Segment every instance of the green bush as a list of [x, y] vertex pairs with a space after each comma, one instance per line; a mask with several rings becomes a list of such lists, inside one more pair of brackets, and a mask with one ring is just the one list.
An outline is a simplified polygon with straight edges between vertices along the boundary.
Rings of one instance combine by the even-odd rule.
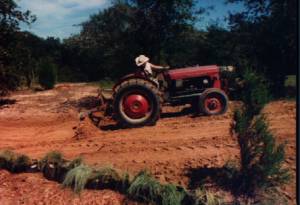
[[163, 185], [162, 185], [156, 180], [146, 171], [141, 171], [133, 180], [128, 190], [128, 196], [131, 198], [142, 201], [142, 202], [159, 204], [164, 205], [180, 205], [185, 197], [186, 193], [183, 189], [181, 191], [177, 190], [177, 187], [171, 184]]
[[244, 104], [243, 108], [239, 110], [235, 110], [234, 117], [234, 124], [233, 129], [236, 134], [240, 147], [241, 161], [240, 170], [232, 172], [236, 176], [231, 176], [237, 181], [233, 184], [235, 191], [251, 195], [252, 195], [259, 190], [261, 190], [285, 183], [289, 180], [289, 174], [288, 170], [281, 167], [285, 157], [284, 146], [283, 144], [276, 145], [275, 138], [270, 132], [264, 115], [260, 114], [262, 109], [270, 99], [270, 95], [264, 77], [255, 73], [248, 69], [244, 74], [244, 84], [241, 98]]
[[244, 73], [242, 75], [243, 80], [243, 84], [241, 89], [240, 96], [241, 100], [243, 101], [247, 111], [246, 114], [250, 116], [250, 118], [254, 116], [255, 115], [259, 114], [263, 107], [268, 103], [271, 98], [270, 94], [268, 90], [268, 86], [267, 82], [262, 74], [259, 74], [255, 72], [250, 69], [246, 69]]
[[88, 185], [89, 188], [100, 189], [117, 189], [121, 187], [122, 185], [122, 179], [117, 171], [110, 167], [104, 167], [102, 168], [94, 171], [91, 175], [89, 180]]
[[11, 171], [13, 170], [13, 165], [16, 158], [16, 154], [9, 150], [5, 150], [0, 153], [0, 169], [5, 169]]
[[0, 96], [4, 96], [8, 94], [9, 91], [13, 91], [17, 89], [20, 84], [20, 79], [17, 75], [8, 73], [5, 73], [0, 71]]
[[39, 74], [38, 72], [39, 77], [39, 81], [40, 85], [46, 89], [52, 89], [55, 85], [56, 81], [57, 69], [55, 64], [48, 59], [45, 59], [41, 61], [39, 65]]
[[0, 153], [0, 169], [5, 169], [11, 172], [16, 173], [23, 172], [29, 169], [30, 165], [31, 165], [31, 161], [29, 157], [25, 155], [19, 155], [9, 150], [5, 150]]
[[142, 171], [136, 175], [131, 184], [128, 190], [128, 194], [131, 198], [139, 200], [150, 203], [151, 202], [156, 202], [158, 201], [157, 196], [159, 195], [160, 187], [160, 183], [153, 178], [147, 171]]
[[68, 187], [73, 187], [73, 190], [77, 193], [78, 193], [84, 189], [91, 175], [93, 170], [89, 167], [85, 165], [81, 164], [68, 172], [63, 182], [63, 186]]
[[276, 145], [275, 139], [268, 129], [268, 125], [266, 124], [264, 116], [260, 116], [255, 119], [254, 120], [253, 124], [249, 127], [245, 133], [239, 136], [239, 141], [241, 149], [241, 189], [249, 193], [254, 193], [254, 191], [258, 189], [271, 187], [285, 183], [289, 180], [289, 174], [288, 170], [282, 168], [282, 164], [285, 158], [284, 144]]
[[222, 202], [221, 198], [211, 192], [208, 191], [204, 188], [200, 188], [195, 191], [195, 200], [194, 204], [197, 205], [221, 205], [222, 203]]
[[63, 180], [66, 173], [68, 171], [67, 162], [63, 157], [63, 156], [60, 152], [54, 151], [48, 153], [40, 160], [39, 164], [39, 168], [43, 174], [47, 179], [55, 180], [60, 182]]

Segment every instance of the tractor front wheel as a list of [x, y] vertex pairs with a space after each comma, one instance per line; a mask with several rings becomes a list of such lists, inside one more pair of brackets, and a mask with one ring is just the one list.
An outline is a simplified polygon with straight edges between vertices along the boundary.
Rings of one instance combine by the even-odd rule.
[[201, 96], [199, 97], [200, 111], [204, 113], [206, 115], [218, 115], [223, 114], [227, 111], [228, 107], [228, 98], [226, 94], [222, 90], [216, 89], [207, 89], [207, 90], [203, 92]]

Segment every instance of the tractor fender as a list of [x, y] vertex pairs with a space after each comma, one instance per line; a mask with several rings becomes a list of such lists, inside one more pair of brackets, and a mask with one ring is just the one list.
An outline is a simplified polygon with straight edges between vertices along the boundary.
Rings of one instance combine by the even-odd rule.
[[121, 84], [126, 81], [133, 79], [138, 79], [146, 81], [152, 84], [156, 87], [158, 87], [157, 83], [154, 82], [147, 77], [141, 73], [132, 73], [134, 74], [129, 74], [123, 77], [115, 84], [113, 88], [113, 92], [115, 92], [115, 89], [121, 85], [119, 84]]

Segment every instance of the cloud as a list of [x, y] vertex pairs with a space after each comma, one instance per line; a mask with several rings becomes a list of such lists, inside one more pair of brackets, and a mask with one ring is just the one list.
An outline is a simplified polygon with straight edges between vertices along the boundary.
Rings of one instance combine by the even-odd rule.
[[30, 10], [33, 14], [37, 16], [37, 21], [30, 27], [23, 25], [20, 27], [24, 30], [28, 30], [38, 35], [43, 37], [52, 36], [63, 38], [70, 36], [71, 34], [79, 31], [79, 28], [72, 26], [79, 24], [84, 21], [88, 19], [90, 15], [105, 7], [109, 6], [109, 0], [22, 0], [16, 1], [22, 10]]

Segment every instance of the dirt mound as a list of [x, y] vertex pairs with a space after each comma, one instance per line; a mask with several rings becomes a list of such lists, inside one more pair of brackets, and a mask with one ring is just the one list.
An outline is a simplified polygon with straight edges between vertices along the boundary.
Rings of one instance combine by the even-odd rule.
[[[56, 86], [53, 90], [34, 93], [30, 92], [18, 92], [9, 97], [16, 100], [16, 104], [11, 104], [0, 110], [0, 149], [10, 148], [20, 153], [24, 153], [34, 158], [41, 157], [50, 150], [59, 150], [68, 158], [73, 158], [79, 155], [83, 157], [87, 163], [96, 166], [111, 165], [134, 174], [142, 169], [147, 169], [162, 182], [170, 182], [189, 187], [191, 178], [189, 171], [206, 168], [217, 169], [221, 167], [229, 160], [239, 160], [239, 147], [235, 138], [231, 136], [230, 131], [232, 120], [232, 108], [237, 103], [231, 102], [229, 112], [221, 116], [194, 116], [188, 106], [176, 107], [165, 107], [161, 117], [156, 126], [131, 129], [119, 129], [111, 120], [101, 126], [102, 130], [97, 129], [89, 120], [79, 121], [80, 113], [93, 106], [93, 99], [98, 95], [97, 88], [84, 84], [65, 84]], [[291, 168], [294, 177], [296, 172], [296, 164], [295, 160], [296, 152], [296, 103], [292, 101], [277, 101], [269, 104], [264, 111], [269, 121], [271, 130], [280, 142], [287, 141], [286, 150], [287, 158], [284, 166]], [[295, 177], [288, 186], [283, 187], [283, 191], [290, 200], [290, 204], [295, 204], [295, 186]], [[50, 190], [41, 189], [39, 193], [45, 197]], [[26, 189], [24, 184], [16, 193]], [[9, 185], [9, 189], [13, 189], [13, 185]], [[8, 180], [13, 176], [8, 175]], [[41, 197], [41, 201], [46, 201]]]

